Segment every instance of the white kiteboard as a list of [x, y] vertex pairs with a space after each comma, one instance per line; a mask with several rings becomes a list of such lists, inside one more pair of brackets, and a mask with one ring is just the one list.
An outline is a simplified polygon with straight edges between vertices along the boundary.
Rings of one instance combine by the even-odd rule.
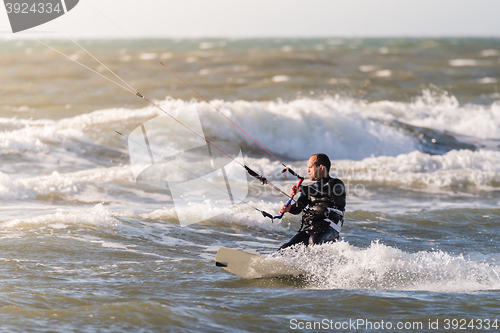
[[221, 267], [227, 271], [242, 278], [247, 279], [278, 277], [283, 277], [298, 276], [304, 274], [304, 272], [293, 265], [289, 265], [272, 258], [268, 258], [238, 250], [226, 248], [220, 248], [215, 256], [216, 266]]

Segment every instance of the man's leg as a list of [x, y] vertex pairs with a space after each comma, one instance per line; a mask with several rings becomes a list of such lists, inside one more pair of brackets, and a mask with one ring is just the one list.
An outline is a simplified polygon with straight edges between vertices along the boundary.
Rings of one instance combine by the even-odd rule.
[[286, 243], [279, 248], [279, 250], [284, 249], [288, 247], [292, 246], [296, 244], [302, 244], [307, 245], [309, 242], [310, 235], [308, 231], [307, 230], [303, 230], [290, 239], [290, 241]]
[[313, 234], [309, 239], [308, 244], [310, 245], [317, 244], [321, 244], [329, 242], [334, 242], [338, 241], [339, 237], [339, 233], [335, 230], [332, 228], [328, 228], [328, 229]]

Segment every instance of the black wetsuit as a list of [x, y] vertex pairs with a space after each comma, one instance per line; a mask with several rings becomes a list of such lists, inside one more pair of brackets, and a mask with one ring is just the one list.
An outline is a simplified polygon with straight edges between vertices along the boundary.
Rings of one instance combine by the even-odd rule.
[[311, 185], [301, 187], [300, 195], [296, 203], [290, 206], [290, 213], [296, 215], [303, 211], [301, 230], [287, 243], [281, 246], [280, 250], [296, 244], [303, 244], [307, 245], [320, 244], [327, 242], [333, 242], [338, 240], [340, 231], [344, 221], [344, 215], [346, 200], [345, 184], [339, 179], [326, 176], [315, 183]]

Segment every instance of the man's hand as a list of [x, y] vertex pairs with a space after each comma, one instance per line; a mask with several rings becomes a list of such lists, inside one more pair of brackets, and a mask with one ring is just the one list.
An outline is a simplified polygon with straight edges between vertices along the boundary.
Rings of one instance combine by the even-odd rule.
[[[297, 185], [293, 185], [290, 191], [290, 196], [293, 197], [298, 191], [299, 187]], [[288, 208], [285, 204], [280, 210], [280, 214], [285, 213], [290, 211], [290, 207], [291, 205], [288, 206]]]
[[280, 214], [285, 213], [290, 211], [290, 206], [283, 205], [283, 206], [280, 210]]

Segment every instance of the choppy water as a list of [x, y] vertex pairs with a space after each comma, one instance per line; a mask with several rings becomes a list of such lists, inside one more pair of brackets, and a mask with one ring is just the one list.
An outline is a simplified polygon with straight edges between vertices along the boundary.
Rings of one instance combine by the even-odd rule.
[[[500, 54], [499, 39], [326, 39], [280, 40], [141, 40], [144, 49], [129, 41], [81, 41], [82, 45], [135, 88], [170, 113], [187, 106], [196, 107], [207, 139], [238, 144], [246, 163], [286, 191], [296, 182], [291, 176], [281, 176], [279, 164], [154, 60], [150, 51], [270, 151], [304, 176], [307, 158], [314, 152], [325, 152], [333, 159], [332, 173], [348, 185], [347, 213], [342, 242], [285, 253], [277, 259], [301, 265], [309, 274], [302, 280], [241, 280], [213, 266], [215, 253], [222, 246], [277, 256], [273, 251], [292, 236], [300, 223], [299, 217], [286, 215], [282, 222], [271, 223], [248, 205], [276, 214], [285, 198], [250, 178], [246, 203], [222, 210], [213, 202], [203, 200], [211, 191], [202, 191], [189, 207], [191, 214], [211, 217], [202, 222], [180, 227], [171, 191], [135, 181], [127, 140], [113, 131], [128, 133], [163, 112], [35, 41], [1, 41], [0, 72], [0, 198], [1, 202], [0, 313], [1, 331], [138, 331], [269, 332], [293, 330], [293, 324], [330, 320], [341, 323], [356, 319], [377, 323], [422, 323], [422, 332], [438, 319], [440, 332], [446, 328], [446, 319], [477, 320], [473, 323], [499, 320], [500, 260], [498, 249], [500, 230], [500, 96], [498, 89]], [[179, 127], [154, 125], [147, 128], [149, 136], [165, 138], [165, 148], [194, 140]], [[50, 45], [104, 74], [106, 70], [70, 41], [51, 41]], [[189, 168], [195, 175], [204, 171], [195, 163]], [[369, 327], [361, 325], [343, 331], [367, 331]], [[237, 171], [238, 165], [227, 168], [230, 175]], [[57, 101], [32, 85], [63, 101]]]

